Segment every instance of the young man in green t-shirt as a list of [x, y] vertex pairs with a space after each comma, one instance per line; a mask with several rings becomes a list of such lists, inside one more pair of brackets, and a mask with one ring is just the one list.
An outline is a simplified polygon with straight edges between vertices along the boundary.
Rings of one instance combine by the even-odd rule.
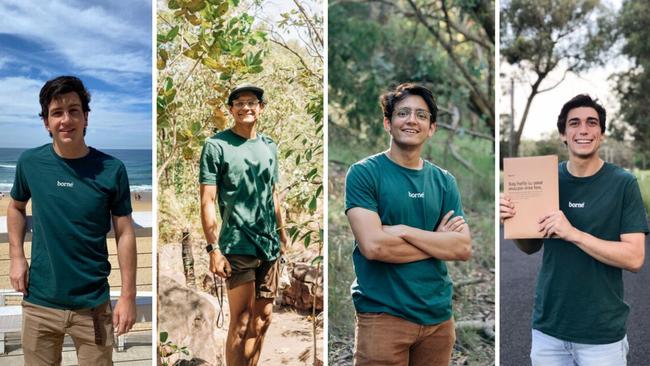
[[471, 253], [471, 240], [468, 226], [464, 221], [460, 196], [455, 179], [450, 173], [421, 158], [422, 147], [435, 131], [437, 110], [432, 93], [422, 86], [406, 83], [381, 96], [384, 128], [391, 138], [389, 150], [369, 157], [351, 166], [346, 179], [346, 211], [355, 239], [353, 258], [357, 278], [352, 286], [352, 295], [357, 313], [354, 365], [448, 365], [455, 340], [455, 333], [451, 310], [452, 284], [448, 276], [445, 261], [470, 259]]
[[[63, 340], [66, 333], [74, 339], [79, 365], [112, 365], [113, 332], [120, 335], [129, 331], [135, 321], [135, 299], [136, 245], [132, 219], [128, 179], [122, 162], [86, 145], [84, 136], [88, 123], [90, 95], [79, 78], [69, 76], [61, 76], [47, 82], [40, 91], [41, 116], [53, 143], [25, 151], [19, 158], [7, 213], [7, 221], [10, 250], [10, 280], [14, 290], [24, 293], [22, 335], [25, 365], [49, 365], [61, 363]], [[108, 278], [111, 270], [106, 243], [106, 236], [113, 223], [122, 283], [121, 295], [111, 316], [110, 296]], [[27, 262], [23, 247], [27, 220], [26, 207], [31, 198], [33, 235], [31, 247], [31, 264]]]
[[[272, 309], [278, 286], [278, 259], [286, 244], [287, 237], [284, 229], [276, 187], [279, 177], [277, 146], [270, 138], [256, 131], [258, 120], [265, 106], [263, 89], [251, 84], [243, 84], [232, 90], [227, 101], [234, 120], [234, 126], [217, 134], [206, 140], [200, 159], [200, 173], [201, 219], [207, 243], [206, 249], [210, 257], [210, 270], [227, 280], [230, 320], [226, 345], [226, 361], [229, 366], [248, 365], [257, 366], [265, 334], [270, 324]], [[216, 216], [216, 204], [218, 204], [222, 223], [219, 229]]]
[[[542, 267], [539, 272], [533, 313], [531, 358], [533, 365], [562, 365], [567, 364], [584, 366], [625, 365], [628, 348], [625, 324], [630, 308], [623, 300], [622, 269], [638, 272], [643, 265], [645, 254], [645, 236], [648, 232], [648, 223], [638, 184], [634, 175], [599, 158], [599, 149], [605, 135], [606, 109], [587, 95], [578, 95], [564, 105], [558, 117], [557, 126], [562, 140], [568, 148], [569, 160], [559, 164], [559, 211], [543, 213], [539, 216], [539, 230], [546, 239], [529, 239], [515, 240], [516, 246], [530, 255], [544, 248]], [[516, 215], [516, 208], [507, 195], [502, 195], [500, 202], [500, 216], [503, 221]]]

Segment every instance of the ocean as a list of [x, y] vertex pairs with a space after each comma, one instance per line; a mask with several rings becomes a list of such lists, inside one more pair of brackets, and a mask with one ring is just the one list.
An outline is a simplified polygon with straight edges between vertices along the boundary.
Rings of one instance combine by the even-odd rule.
[[[152, 150], [120, 149], [98, 149], [101, 151], [120, 159], [126, 167], [130, 185], [131, 192], [148, 192], [152, 191]], [[22, 148], [0, 148], [0, 192], [8, 192], [12, 189], [17, 161], [21, 153], [27, 149]]]

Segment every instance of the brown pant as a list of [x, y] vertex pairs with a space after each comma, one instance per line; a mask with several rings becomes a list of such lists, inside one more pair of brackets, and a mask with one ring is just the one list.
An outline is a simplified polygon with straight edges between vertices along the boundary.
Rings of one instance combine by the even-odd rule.
[[356, 334], [354, 361], [354, 366], [444, 366], [448, 366], [450, 361], [453, 346], [456, 338], [453, 318], [436, 325], [420, 325], [398, 317], [383, 313], [357, 313]]
[[226, 255], [226, 259], [230, 262], [232, 274], [226, 281], [229, 290], [245, 283], [255, 281], [255, 286], [256, 298], [275, 298], [277, 291], [279, 279], [279, 260], [269, 261], [263, 261], [253, 256], [245, 255]]
[[[70, 335], [75, 345], [79, 366], [91, 365], [95, 366], [112, 365], [113, 328], [112, 323], [112, 314], [110, 300], [94, 309], [64, 310], [40, 306], [23, 301], [22, 343], [24, 352], [25, 365], [60, 365], [62, 361], [62, 350], [65, 333]], [[93, 321], [93, 310], [96, 314], [96, 322]]]

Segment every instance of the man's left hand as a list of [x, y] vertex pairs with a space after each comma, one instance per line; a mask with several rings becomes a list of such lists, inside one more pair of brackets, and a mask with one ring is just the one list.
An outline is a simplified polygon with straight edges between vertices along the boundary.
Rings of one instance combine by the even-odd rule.
[[135, 298], [120, 297], [118, 300], [114, 310], [113, 311], [113, 324], [114, 330], [117, 336], [123, 335], [129, 331], [135, 323], [136, 311]]
[[406, 229], [405, 225], [382, 225], [382, 227], [383, 231], [390, 235], [398, 237], [402, 238], [401, 237], [406, 234], [405, 233]]
[[542, 233], [545, 238], [557, 238], [572, 242], [576, 241], [576, 237], [579, 232], [576, 228], [572, 226], [562, 211], [558, 210], [550, 213], [538, 219], [538, 230]]

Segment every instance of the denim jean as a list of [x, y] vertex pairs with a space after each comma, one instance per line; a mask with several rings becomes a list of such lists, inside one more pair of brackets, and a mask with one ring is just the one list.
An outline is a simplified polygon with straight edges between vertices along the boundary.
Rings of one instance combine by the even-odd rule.
[[606, 344], [586, 344], [564, 341], [546, 334], [533, 328], [532, 333], [531, 361], [533, 366], [623, 366], [627, 365], [627, 356], [629, 348], [627, 336], [617, 342]]

